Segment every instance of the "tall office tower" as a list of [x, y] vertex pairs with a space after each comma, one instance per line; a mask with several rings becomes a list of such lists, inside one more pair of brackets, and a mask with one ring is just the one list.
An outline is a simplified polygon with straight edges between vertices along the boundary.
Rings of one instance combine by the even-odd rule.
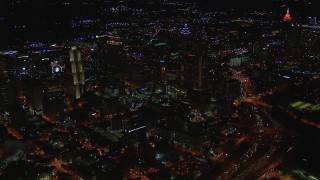
[[[287, 46], [288, 50], [293, 51], [291, 52], [296, 52], [296, 49], [291, 49], [297, 47], [301, 44], [301, 37], [302, 29], [301, 27], [295, 19], [295, 18], [291, 16], [289, 8], [288, 8], [286, 13], [283, 19], [283, 28], [285, 37], [285, 41], [287, 42], [289, 46]], [[287, 56], [292, 55], [290, 52]], [[290, 57], [287, 57], [287, 59], [290, 59]]]
[[26, 76], [27, 77], [22, 77], [20, 82], [21, 88], [21, 92], [25, 98], [27, 104], [26, 105], [30, 108], [34, 109], [35, 110], [39, 110], [43, 109], [42, 98], [43, 100], [43, 83], [39, 80], [31, 79], [30, 77]]
[[290, 22], [292, 19], [289, 8], [288, 8], [286, 13], [283, 19], [283, 21]]
[[186, 50], [190, 49], [191, 41], [191, 36], [190, 38], [191, 32], [191, 30], [189, 28], [187, 23], [185, 23], [183, 27], [180, 30], [180, 45], [179, 43], [180, 47], [184, 50]]
[[0, 60], [0, 79], [4, 79], [8, 77], [8, 71], [7, 62], [4, 60]]
[[180, 79], [182, 85], [185, 79], [185, 66], [183, 63], [180, 67]]
[[105, 70], [104, 65], [107, 58], [107, 44], [108, 36], [104, 35], [100, 35], [102, 36], [97, 36], [97, 43], [98, 47], [97, 54], [96, 69], [98, 73], [103, 74]]
[[106, 75], [112, 76], [116, 78], [121, 78], [122, 60], [120, 57], [120, 50], [122, 46], [122, 42], [120, 41], [120, 37], [116, 36], [98, 36], [98, 54], [97, 69], [101, 74]]
[[84, 74], [80, 50], [77, 49], [77, 47], [73, 46], [70, 51], [70, 60], [72, 73], [73, 79], [73, 83], [75, 87], [75, 93], [76, 99], [79, 99], [83, 93], [83, 86], [85, 83], [84, 78]]
[[9, 79], [0, 79], [0, 111], [4, 111], [9, 109], [9, 108], [18, 104], [18, 100], [17, 95], [15, 82]]
[[235, 110], [233, 104], [235, 99], [239, 98], [241, 89], [241, 83], [237, 80], [230, 80], [224, 79], [226, 80], [220, 79], [223, 80], [217, 90], [218, 100], [218, 104], [219, 104], [218, 108], [218, 112], [219, 116], [226, 119], [230, 119]]
[[199, 56], [198, 61], [198, 88], [201, 89], [203, 84], [203, 60], [202, 56]]
[[285, 41], [288, 41], [286, 42], [290, 41], [290, 37], [292, 28], [291, 26], [293, 25], [292, 23], [292, 19], [289, 8], [288, 8], [284, 17], [283, 18], [283, 31], [285, 39]]
[[317, 24], [317, 17], [309, 17], [309, 25], [316, 26]]
[[43, 98], [43, 114], [52, 121], [56, 121], [60, 120], [64, 112], [65, 106], [64, 100], [65, 96], [65, 93], [61, 91], [56, 91], [52, 92], [48, 92], [44, 93]]
[[203, 88], [204, 82], [203, 76], [204, 76], [203, 70], [204, 66], [204, 60], [202, 55], [200, 54], [192, 54], [190, 53], [185, 56], [185, 63], [180, 66], [180, 80], [185, 87], [193, 89], [198, 89], [198, 90]]
[[160, 60], [160, 81], [165, 83], [166, 81], [167, 83], [167, 76], [166, 67], [165, 60]]
[[181, 29], [180, 33], [184, 35], [188, 35], [192, 33], [191, 32], [189, 28], [187, 23], [185, 23], [183, 27]]

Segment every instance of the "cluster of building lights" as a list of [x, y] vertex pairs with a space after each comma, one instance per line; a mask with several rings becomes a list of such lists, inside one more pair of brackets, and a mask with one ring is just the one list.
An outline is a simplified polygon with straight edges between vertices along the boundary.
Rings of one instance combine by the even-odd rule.
[[189, 28], [188, 27], [187, 23], [185, 23], [183, 28], [181, 30], [181, 34], [186, 35], [192, 34], [191, 33], [191, 32]]

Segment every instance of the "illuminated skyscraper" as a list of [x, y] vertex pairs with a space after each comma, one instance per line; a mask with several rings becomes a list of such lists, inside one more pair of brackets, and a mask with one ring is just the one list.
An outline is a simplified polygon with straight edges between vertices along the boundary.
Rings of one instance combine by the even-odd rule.
[[[287, 47], [291, 49], [291, 48], [299, 45], [300, 43], [301, 45], [301, 34], [302, 30], [301, 27], [297, 21], [291, 16], [289, 8], [288, 8], [286, 13], [283, 19], [284, 23], [283, 24], [285, 36], [286, 40], [290, 46]], [[295, 52], [295, 50], [292, 51]]]
[[189, 28], [187, 23], [185, 23], [183, 27], [180, 30], [180, 41], [179, 45], [182, 50], [190, 50], [191, 48], [192, 43], [191, 30]]
[[2, 111], [6, 110], [15, 105], [18, 104], [17, 93], [15, 89], [16, 87], [15, 82], [10, 80], [11, 79], [0, 79], [0, 111]]
[[234, 80], [220, 79], [222, 80], [220, 85], [218, 86], [217, 93], [218, 99], [217, 97], [218, 103], [218, 112], [219, 116], [226, 119], [230, 119], [235, 111], [234, 102], [235, 99], [239, 98], [240, 94], [241, 88], [240, 82], [238, 80]]
[[122, 62], [120, 56], [120, 50], [122, 46], [122, 42], [120, 41], [120, 37], [116, 36], [109, 36], [103, 35], [105, 36], [99, 36], [97, 37], [98, 49], [98, 59], [97, 64], [98, 68], [97, 69], [101, 74], [105, 75], [114, 76], [119, 78], [120, 74], [121, 74]]
[[167, 82], [167, 76], [166, 67], [165, 60], [160, 60], [160, 81], [163, 82]]
[[317, 17], [309, 17], [309, 25], [316, 26], [317, 24]]
[[183, 27], [183, 29], [182, 27], [180, 33], [184, 35], [188, 35], [192, 33], [191, 32], [186, 22]]
[[283, 19], [283, 20], [287, 22], [291, 22], [292, 18], [290, 14], [290, 12], [289, 8], [288, 8], [286, 13]]
[[200, 89], [202, 88], [203, 80], [203, 58], [200, 56], [198, 59], [198, 88]]
[[84, 74], [80, 50], [79, 50], [74, 46], [73, 46], [70, 51], [70, 60], [72, 73], [74, 86], [75, 86], [75, 93], [76, 99], [79, 99], [83, 93], [83, 86], [85, 83], [84, 78]]

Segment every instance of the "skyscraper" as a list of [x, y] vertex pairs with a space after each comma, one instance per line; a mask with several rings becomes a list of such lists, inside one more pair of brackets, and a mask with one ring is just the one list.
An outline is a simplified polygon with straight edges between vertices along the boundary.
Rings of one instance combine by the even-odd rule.
[[221, 79], [220, 85], [218, 86], [217, 93], [218, 99], [217, 97], [218, 103], [218, 112], [219, 116], [226, 119], [230, 119], [235, 110], [234, 105], [234, 103], [233, 105], [235, 99], [239, 98], [241, 89], [241, 83], [237, 80], [235, 80]]
[[203, 57], [201, 56], [199, 56], [198, 61], [198, 88], [201, 89], [203, 84]]
[[116, 36], [99, 36], [98, 39], [98, 59], [97, 64], [98, 68], [97, 68], [100, 73], [104, 75], [107, 75], [119, 78], [121, 78], [121, 73], [120, 71], [122, 63], [120, 56], [119, 57], [121, 46], [122, 48], [122, 42], [120, 41], [120, 37]]
[[[301, 31], [302, 31], [301, 27], [294, 17], [291, 16], [289, 8], [288, 8], [286, 13], [283, 19], [284, 23], [283, 23], [285, 35], [286, 40], [290, 46], [288, 46], [288, 48], [295, 47], [301, 44]], [[294, 49], [293, 51], [295, 51]]]
[[185, 23], [183, 27], [181, 29], [180, 33], [184, 35], [188, 35], [192, 33], [191, 32], [189, 28], [187, 23]]
[[15, 82], [9, 79], [0, 79], [0, 111], [2, 110], [6, 110], [15, 105], [18, 104], [17, 93], [15, 89], [16, 88], [15, 83]]
[[166, 64], [165, 60], [160, 60], [160, 81], [163, 82], [167, 82], [167, 76], [166, 67], [167, 69], [165, 62]]
[[191, 31], [190, 28], [189, 28], [187, 23], [185, 23], [183, 27], [180, 30], [180, 41], [179, 45], [182, 47], [179, 47], [183, 50], [189, 50], [191, 49], [190, 45], [191, 46], [192, 39], [191, 35]]
[[283, 19], [284, 21], [289, 22], [292, 20], [292, 17], [291, 17], [289, 8], [288, 8], [286, 13]]
[[77, 47], [73, 46], [70, 51], [70, 60], [72, 73], [73, 79], [73, 83], [75, 87], [75, 93], [76, 99], [79, 99], [83, 93], [83, 86], [85, 83], [84, 78], [84, 74], [80, 50], [77, 49]]

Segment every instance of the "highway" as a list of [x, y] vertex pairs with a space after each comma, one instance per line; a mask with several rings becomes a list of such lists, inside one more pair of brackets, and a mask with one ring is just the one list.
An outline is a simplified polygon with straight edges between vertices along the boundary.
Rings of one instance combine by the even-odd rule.
[[[262, 176], [267, 172], [274, 169], [282, 163], [283, 159], [289, 148], [294, 148], [296, 139], [296, 137], [293, 132], [283, 128], [277, 120], [273, 119], [269, 111], [272, 107], [272, 106], [259, 100], [261, 95], [255, 93], [255, 88], [249, 77], [245, 73], [231, 69], [233, 74], [232, 79], [238, 79], [241, 83], [241, 101], [245, 105], [239, 107], [239, 111], [244, 112], [239, 114], [239, 122], [232, 123], [237, 128], [239, 132], [246, 132], [247, 136], [240, 139], [235, 144], [233, 149], [231, 147], [225, 158], [223, 164], [223, 168], [213, 173], [216, 180], [217, 179], [257, 179]], [[239, 155], [237, 146], [241, 146], [242, 143], [249, 143], [250, 147], [240, 149], [244, 153]]]

